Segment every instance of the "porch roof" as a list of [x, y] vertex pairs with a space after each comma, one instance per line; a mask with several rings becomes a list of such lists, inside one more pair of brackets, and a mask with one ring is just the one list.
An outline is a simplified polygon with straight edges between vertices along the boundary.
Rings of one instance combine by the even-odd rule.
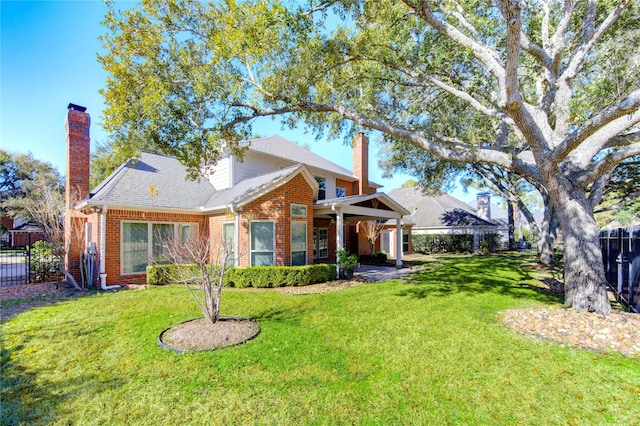
[[317, 201], [314, 206], [314, 217], [334, 218], [341, 211], [345, 221], [360, 221], [390, 219], [400, 219], [404, 216], [410, 214], [407, 210], [383, 192], [321, 200]]

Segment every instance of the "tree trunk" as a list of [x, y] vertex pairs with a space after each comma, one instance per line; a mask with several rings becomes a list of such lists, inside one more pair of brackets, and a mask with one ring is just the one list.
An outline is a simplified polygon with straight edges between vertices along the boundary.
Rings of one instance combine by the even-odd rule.
[[611, 306], [608, 298], [598, 230], [590, 205], [584, 193], [580, 191], [565, 191], [561, 187], [558, 199], [552, 200], [557, 213], [563, 234], [564, 246], [564, 265], [565, 307], [571, 307], [575, 310], [585, 310], [606, 315], [611, 313]]
[[515, 207], [515, 203], [511, 201], [507, 201], [508, 227], [508, 250], [512, 251], [516, 250], [515, 233], [515, 215], [516, 211]]
[[539, 248], [539, 261], [543, 264], [548, 266], [553, 263], [553, 252], [555, 241], [557, 237], [557, 226], [558, 228], [557, 217], [554, 207], [548, 199], [545, 199], [545, 208], [543, 222], [541, 223], [540, 230], [537, 241]]

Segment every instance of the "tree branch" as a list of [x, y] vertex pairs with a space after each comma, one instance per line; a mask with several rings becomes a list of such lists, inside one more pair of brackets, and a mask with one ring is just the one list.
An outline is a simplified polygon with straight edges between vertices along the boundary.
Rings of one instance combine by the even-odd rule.
[[596, 163], [592, 168], [584, 170], [576, 181], [584, 188], [588, 187], [593, 182], [601, 176], [608, 173], [612, 172], [620, 163], [626, 159], [640, 154], [640, 142], [639, 142], [617, 149], [607, 155]]
[[621, 0], [600, 25], [596, 31], [592, 33], [588, 40], [583, 40], [580, 46], [562, 74], [559, 78], [567, 81], [572, 80], [575, 76], [591, 48], [597, 43], [604, 34], [617, 19], [628, 5], [629, 5], [631, 0]]
[[[590, 137], [597, 134], [602, 140], [593, 142], [596, 153], [606, 143], [609, 135], [614, 135], [636, 124], [640, 121], [640, 115], [637, 110], [640, 109], [640, 88], [637, 88], [628, 95], [625, 99], [614, 105], [610, 105], [595, 116], [588, 120], [579, 128], [568, 136], [558, 145], [554, 151], [552, 161], [558, 163], [562, 161], [574, 150], [583, 143]], [[628, 124], [624, 125], [624, 121], [618, 120], [626, 115], [628, 119]]]
[[415, 4], [409, 0], [402, 0], [406, 5], [415, 11], [418, 16], [424, 20], [436, 30], [461, 46], [470, 50], [476, 59], [480, 61], [497, 80], [502, 93], [506, 92], [504, 85], [504, 69], [498, 60], [500, 56], [497, 52], [486, 45], [467, 36], [455, 27], [437, 18], [434, 13], [429, 0], [423, 0]]
[[640, 196], [640, 191], [636, 191], [627, 195], [623, 199], [616, 203], [612, 205], [604, 207], [599, 207], [594, 209], [594, 213], [600, 213], [614, 210], [625, 206], [635, 201], [637, 201]]

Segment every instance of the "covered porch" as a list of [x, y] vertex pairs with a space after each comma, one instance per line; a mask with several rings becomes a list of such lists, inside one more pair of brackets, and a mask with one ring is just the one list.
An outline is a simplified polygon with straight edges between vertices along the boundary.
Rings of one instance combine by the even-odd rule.
[[410, 213], [384, 193], [372, 193], [331, 199], [319, 200], [314, 204], [314, 220], [328, 219], [335, 224], [335, 251], [343, 249], [360, 254], [360, 246], [363, 239], [355, 229], [357, 223], [369, 221], [395, 221], [396, 241], [394, 245], [396, 268], [402, 267], [402, 217]]

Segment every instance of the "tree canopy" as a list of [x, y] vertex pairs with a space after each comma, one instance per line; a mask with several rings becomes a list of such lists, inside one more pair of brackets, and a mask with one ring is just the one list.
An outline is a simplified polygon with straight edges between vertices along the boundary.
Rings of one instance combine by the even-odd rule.
[[626, 159], [640, 154], [640, 65], [640, 6], [634, 1], [487, 0], [313, 1], [306, 5], [261, 1], [206, 3], [195, 1], [143, 1], [140, 6], [120, 13], [113, 8], [104, 21], [110, 31], [102, 38], [108, 53], [100, 58], [109, 74], [105, 91], [107, 128], [124, 144], [137, 131], [185, 163], [195, 175], [203, 165], [217, 162], [224, 147], [235, 151], [239, 140], [250, 135], [252, 122], [258, 117], [273, 116], [292, 126], [301, 122], [319, 134], [350, 139], [354, 132], [366, 129], [380, 133], [387, 142], [400, 141], [445, 161], [494, 165], [545, 188], [557, 212], [565, 243], [565, 305], [605, 313], [610, 311], [597, 242], [598, 231], [592, 212], [613, 170]]
[[11, 153], [0, 149], [0, 214], [29, 220], [34, 219], [25, 207], [25, 199], [40, 199], [40, 188], [47, 187], [52, 191], [63, 193], [64, 183], [62, 177], [55, 167], [49, 163], [37, 159], [30, 153], [25, 154]]

